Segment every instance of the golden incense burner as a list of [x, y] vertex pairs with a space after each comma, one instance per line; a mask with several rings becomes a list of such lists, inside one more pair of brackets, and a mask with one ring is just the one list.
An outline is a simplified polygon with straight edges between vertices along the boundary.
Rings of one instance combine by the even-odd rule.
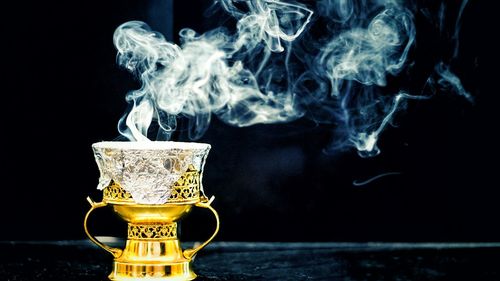
[[[103, 201], [97, 203], [87, 197], [91, 207], [84, 218], [84, 229], [90, 240], [114, 256], [113, 272], [109, 275], [109, 280], [139, 280], [178, 281], [195, 279], [196, 275], [191, 268], [191, 262], [197, 253], [213, 240], [219, 229], [219, 218], [217, 213], [210, 205], [213, 199], [208, 200], [204, 194], [201, 182], [204, 164], [211, 145], [198, 143], [164, 142], [100, 142], [93, 145], [94, 154], [101, 174], [98, 187], [103, 193]], [[88, 232], [87, 221], [92, 211], [108, 205], [122, 218], [128, 222], [128, 234], [125, 249], [113, 248], [102, 243]], [[215, 231], [209, 239], [195, 248], [183, 250], [177, 237], [177, 221], [190, 212], [193, 206], [209, 209], [214, 214], [216, 221]]]

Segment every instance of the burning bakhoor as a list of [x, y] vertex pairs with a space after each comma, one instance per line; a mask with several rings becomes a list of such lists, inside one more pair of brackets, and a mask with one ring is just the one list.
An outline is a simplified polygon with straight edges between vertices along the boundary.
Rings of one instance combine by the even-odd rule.
[[[210, 144], [174, 142], [167, 141], [163, 142], [101, 142], [93, 144], [94, 153], [100, 172], [99, 189], [103, 191], [103, 201], [97, 203], [87, 197], [91, 207], [84, 219], [84, 229], [90, 240], [114, 256], [113, 272], [108, 276], [112, 280], [191, 280], [197, 277], [191, 267], [191, 262], [197, 253], [213, 239], [219, 230], [219, 221], [218, 214], [210, 205], [214, 197], [209, 200], [205, 195], [201, 183], [204, 164], [210, 148]], [[125, 249], [112, 248], [98, 241], [88, 230], [87, 223], [89, 216], [94, 210], [108, 205], [128, 224], [128, 234]], [[177, 235], [177, 222], [194, 207], [206, 208], [214, 214], [216, 224], [214, 233], [207, 241], [192, 249], [182, 250]]]

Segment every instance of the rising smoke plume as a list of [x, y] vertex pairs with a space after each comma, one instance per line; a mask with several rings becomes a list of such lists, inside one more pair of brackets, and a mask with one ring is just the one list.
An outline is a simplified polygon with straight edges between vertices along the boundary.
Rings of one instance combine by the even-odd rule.
[[[167, 42], [161, 34], [153, 31], [143, 22], [133, 21], [122, 24], [114, 33], [114, 43], [118, 51], [118, 63], [140, 78], [142, 85], [140, 89], [130, 92], [126, 97], [132, 108], [119, 122], [120, 133], [133, 141], [148, 141], [148, 130], [153, 121], [159, 125], [157, 140], [168, 140], [177, 128], [179, 118], [187, 119], [189, 138], [195, 141], [205, 133], [213, 116], [230, 125], [242, 127], [257, 124], [283, 123], [307, 117], [318, 123], [330, 123], [336, 125], [329, 151], [355, 147], [361, 156], [372, 156], [379, 153], [377, 142], [380, 134], [389, 125], [395, 114], [408, 100], [428, 98], [429, 94], [420, 92], [410, 92], [406, 89], [387, 90], [388, 81], [407, 75], [408, 57], [416, 41], [415, 4], [393, 0], [325, 0], [308, 2], [269, 0], [217, 0], [214, 5], [221, 8], [234, 19], [235, 26], [218, 28], [201, 34], [187, 28], [180, 31], [180, 45]], [[468, 99], [473, 99], [464, 89], [459, 79], [445, 62], [439, 62], [426, 84], [434, 89], [447, 86]], [[461, 18], [457, 17], [455, 31], [451, 39], [458, 50], [458, 30]], [[466, 4], [464, 0], [459, 12], [460, 16]], [[437, 15], [438, 21], [442, 21], [443, 15]]]

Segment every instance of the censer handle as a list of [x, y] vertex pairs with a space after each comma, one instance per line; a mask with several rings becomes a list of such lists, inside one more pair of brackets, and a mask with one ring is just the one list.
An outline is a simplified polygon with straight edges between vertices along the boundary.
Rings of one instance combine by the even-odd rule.
[[86, 215], [84, 219], [84, 226], [85, 232], [91, 241], [97, 245], [110, 253], [116, 258], [117, 258], [122, 255], [122, 250], [117, 248], [113, 248], [104, 244], [97, 240], [94, 236], [89, 233], [87, 225], [87, 221], [91, 212], [99, 208], [104, 207], [108, 204], [104, 202], [99, 202], [97, 203], [93, 201], [90, 197], [87, 197], [87, 201], [89, 202], [91, 206], [90, 210], [86, 213]]
[[216, 210], [211, 206], [210, 205], [214, 199], [213, 195], [212, 198], [207, 202], [200, 202], [195, 205], [195, 206], [208, 209], [213, 213], [216, 221], [216, 225], [215, 230], [211, 237], [206, 241], [200, 245], [192, 249], [187, 249], [183, 251], [183, 253], [184, 257], [190, 260], [197, 254], [197, 252], [204, 248], [207, 245], [214, 239], [217, 234], [219, 230], [220, 222], [218, 214]]

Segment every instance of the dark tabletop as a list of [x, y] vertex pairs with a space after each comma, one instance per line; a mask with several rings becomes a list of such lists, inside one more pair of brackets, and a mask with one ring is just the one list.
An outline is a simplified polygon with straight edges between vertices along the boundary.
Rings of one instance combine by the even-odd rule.
[[[265, 243], [217, 242], [200, 252], [194, 264], [195, 270], [199, 276], [198, 280], [338, 280], [346, 281], [377, 280], [439, 280], [500, 281], [500, 243], [420, 243], [416, 244], [406, 243]], [[81, 280], [104, 281], [109, 273], [112, 261], [110, 255], [86, 241], [56, 241], [52, 242], [0, 242], [0, 281], [25, 280]]]

